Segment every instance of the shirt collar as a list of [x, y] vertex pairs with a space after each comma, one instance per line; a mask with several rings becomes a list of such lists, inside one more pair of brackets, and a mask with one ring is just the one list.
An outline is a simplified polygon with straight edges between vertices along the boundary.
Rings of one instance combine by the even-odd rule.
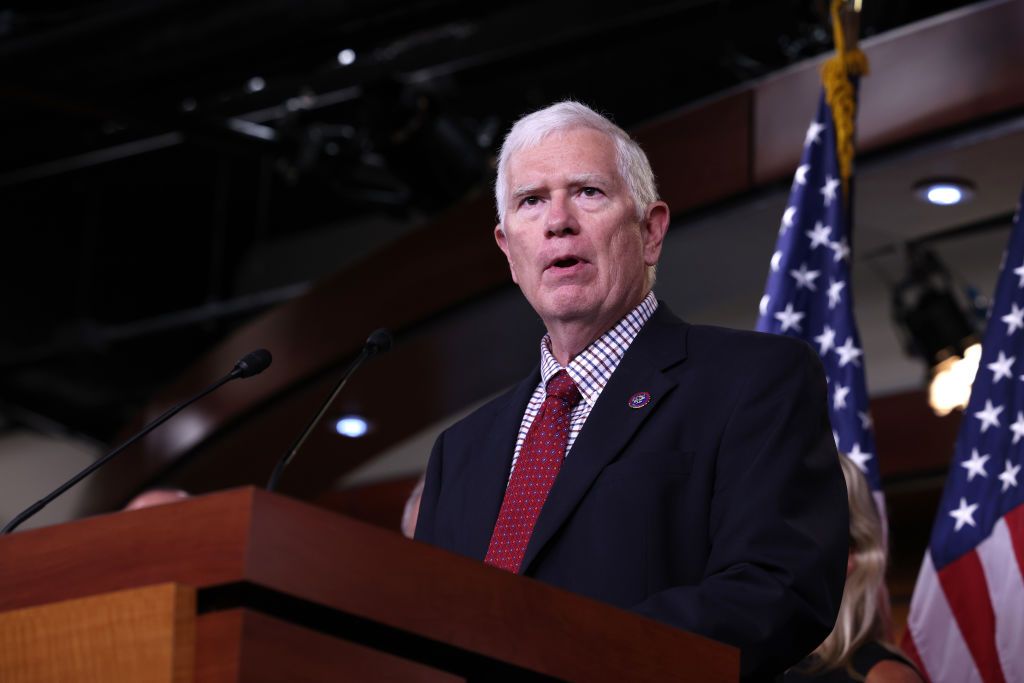
[[653, 292], [649, 292], [640, 304], [630, 311], [613, 327], [595, 340], [564, 367], [555, 359], [551, 351], [551, 338], [546, 333], [541, 341], [541, 379], [544, 386], [560, 370], [565, 369], [578, 387], [582, 397], [592, 408], [627, 350], [639, 332], [658, 306], [658, 301]]

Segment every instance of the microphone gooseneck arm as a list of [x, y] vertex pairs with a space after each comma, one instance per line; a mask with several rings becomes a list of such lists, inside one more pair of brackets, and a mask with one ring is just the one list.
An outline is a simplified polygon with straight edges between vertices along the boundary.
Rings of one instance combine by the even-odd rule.
[[251, 376], [260, 372], [270, 365], [271, 355], [265, 350], [261, 349], [250, 353], [237, 362], [232, 371], [207, 387], [197, 394], [177, 404], [163, 413], [124, 443], [86, 467], [45, 497], [37, 501], [10, 520], [0, 531], [0, 535], [9, 534], [22, 523], [37, 513], [59, 496], [86, 477], [104, 465], [114, 457], [178, 413], [186, 407], [211, 393], [226, 383], [232, 380]]
[[347, 383], [350, 378], [366, 359], [373, 355], [385, 352], [390, 349], [392, 342], [391, 334], [383, 329], [378, 329], [372, 333], [357, 356], [342, 375], [327, 398], [322, 404], [319, 410], [296, 439], [283, 457], [278, 460], [266, 486], [266, 491], [275, 491], [283, 472], [290, 463], [326, 413], [333, 402]]

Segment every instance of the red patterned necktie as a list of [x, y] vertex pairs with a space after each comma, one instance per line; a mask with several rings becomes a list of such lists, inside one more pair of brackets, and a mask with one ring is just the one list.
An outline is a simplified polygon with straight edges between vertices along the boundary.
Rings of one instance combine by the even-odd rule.
[[544, 403], [529, 429], [512, 473], [484, 562], [513, 573], [518, 572], [537, 519], [560, 469], [567, 446], [570, 428], [570, 413], [580, 398], [579, 390], [565, 370], [561, 370], [548, 381]]

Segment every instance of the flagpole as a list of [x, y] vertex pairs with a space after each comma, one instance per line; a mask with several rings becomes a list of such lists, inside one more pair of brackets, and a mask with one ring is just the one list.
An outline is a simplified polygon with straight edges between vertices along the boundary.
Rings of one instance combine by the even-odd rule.
[[[858, 78], [868, 72], [867, 59], [857, 46], [858, 16], [844, 9], [841, 0], [831, 0], [831, 14], [836, 53], [821, 66], [822, 90], [817, 109], [804, 138], [800, 166], [796, 169], [778, 234], [764, 293], [760, 302], [757, 330], [799, 337], [813, 346], [820, 357], [828, 382], [829, 412], [837, 448], [866, 475], [883, 522], [883, 539], [888, 538], [886, 516], [864, 367], [865, 360], [853, 311], [851, 258], [853, 142]], [[879, 598], [886, 605], [887, 595]]]
[[[849, 2], [842, 0], [833, 0], [831, 12], [834, 40], [837, 52], [841, 57], [848, 79], [858, 78], [862, 73], [852, 74], [846, 60], [849, 52], [856, 52], [863, 60], [863, 73], [867, 73], [867, 60], [859, 48], [861, 0]], [[853, 157], [851, 155], [847, 174], [842, 177], [844, 190], [843, 196], [846, 225], [850, 227], [848, 239], [852, 254], [854, 250], [855, 241], [852, 230], [854, 213], [854, 190]], [[857, 88], [853, 89], [852, 119], [849, 123], [851, 152], [856, 150], [856, 127], [855, 123], [857, 102]], [[833, 107], [833, 116], [836, 117], [837, 108]], [[845, 173], [841, 163], [840, 172]], [[884, 523], [884, 529], [888, 530], [888, 525]], [[837, 140], [837, 148], [841, 142]]]

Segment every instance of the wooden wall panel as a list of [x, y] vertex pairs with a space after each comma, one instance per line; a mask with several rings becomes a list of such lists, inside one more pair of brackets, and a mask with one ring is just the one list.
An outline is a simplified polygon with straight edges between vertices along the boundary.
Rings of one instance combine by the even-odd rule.
[[633, 133], [647, 154], [657, 178], [662, 197], [677, 214], [746, 192], [751, 186], [751, 121], [753, 94], [748, 90], [740, 90], [705, 101], [642, 126]]
[[[869, 60], [871, 72], [862, 82], [858, 121], [858, 149], [870, 151], [977, 119], [1024, 106], [1024, 17], [1024, 0], [1008, 0], [973, 6], [864, 41], [862, 47]], [[819, 72], [825, 59], [820, 57], [769, 77], [754, 87], [753, 130], [755, 149], [753, 180], [758, 185], [789, 178], [798, 164], [804, 133], [813, 115], [821, 88]]]
[[945, 473], [952, 458], [954, 445], [963, 414], [956, 411], [945, 417], [937, 417], [928, 405], [927, 392], [920, 390], [876, 398], [871, 401], [871, 411], [873, 415], [880, 469], [883, 479], [896, 480], [910, 476], [923, 474], [932, 475]]

